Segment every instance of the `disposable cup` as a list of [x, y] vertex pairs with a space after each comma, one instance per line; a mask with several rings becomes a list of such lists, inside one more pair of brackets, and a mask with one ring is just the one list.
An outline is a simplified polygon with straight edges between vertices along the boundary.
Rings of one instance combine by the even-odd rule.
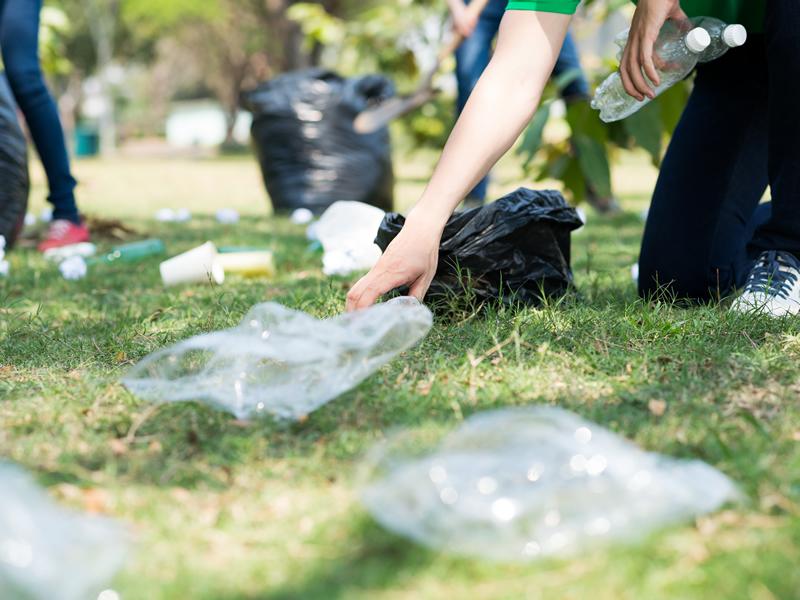
[[216, 264], [220, 266], [226, 274], [237, 274], [246, 277], [270, 277], [274, 276], [276, 272], [272, 253], [268, 251], [250, 251], [246, 252], [223, 253], [218, 255], [216, 259]]
[[201, 283], [211, 280], [218, 284], [223, 283], [225, 275], [223, 268], [217, 262], [218, 252], [213, 242], [207, 242], [202, 245], [161, 263], [160, 271], [164, 285], [169, 286], [191, 283]]

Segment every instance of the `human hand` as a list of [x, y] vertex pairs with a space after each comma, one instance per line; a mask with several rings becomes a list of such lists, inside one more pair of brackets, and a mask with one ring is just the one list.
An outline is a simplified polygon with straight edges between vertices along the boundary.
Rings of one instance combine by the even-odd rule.
[[451, 8], [451, 12], [453, 20], [453, 25], [456, 32], [465, 38], [469, 38], [476, 28], [480, 15], [468, 10], [468, 7], [462, 2], [456, 2]]
[[620, 66], [620, 74], [624, 89], [631, 96], [642, 102], [646, 96], [651, 99], [655, 98], [655, 92], [647, 79], [656, 87], [661, 83], [655, 64], [654, 46], [663, 25], [668, 19], [684, 20], [688, 18], [681, 8], [679, 0], [640, 0], [634, 14], [626, 46], [624, 50]]
[[410, 295], [422, 301], [436, 272], [438, 261], [438, 253], [442, 230], [440, 226], [431, 225], [429, 221], [415, 219], [413, 215], [409, 215], [403, 229], [389, 245], [383, 255], [369, 273], [360, 279], [347, 294], [347, 310], [351, 311], [365, 308], [375, 303], [380, 296], [398, 287], [406, 285], [410, 287]]

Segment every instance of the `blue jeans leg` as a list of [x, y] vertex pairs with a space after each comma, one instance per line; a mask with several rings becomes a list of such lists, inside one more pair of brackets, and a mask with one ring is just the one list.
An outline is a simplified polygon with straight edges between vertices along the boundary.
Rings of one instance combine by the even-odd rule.
[[39, 60], [38, 49], [39, 16], [43, 0], [0, 0], [0, 46], [8, 80], [16, 100], [23, 113], [48, 178], [50, 194], [48, 200], [54, 206], [53, 216], [57, 219], [64, 219], [80, 222], [74, 195], [76, 182], [72, 175], [62, 127], [56, 105], [45, 84]]

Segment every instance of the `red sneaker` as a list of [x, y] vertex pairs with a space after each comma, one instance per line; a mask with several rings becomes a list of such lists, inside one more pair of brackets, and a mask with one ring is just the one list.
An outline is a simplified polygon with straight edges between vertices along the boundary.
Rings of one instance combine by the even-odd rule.
[[51, 249], [89, 241], [90, 237], [89, 231], [85, 224], [76, 224], [67, 220], [56, 220], [51, 223], [46, 239], [39, 244], [37, 248], [41, 252]]

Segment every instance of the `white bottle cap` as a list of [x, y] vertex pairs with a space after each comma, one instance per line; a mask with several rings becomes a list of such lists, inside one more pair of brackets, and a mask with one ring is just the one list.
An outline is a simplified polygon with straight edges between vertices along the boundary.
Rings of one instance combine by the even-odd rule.
[[722, 39], [727, 46], [733, 48], [743, 46], [747, 39], [747, 32], [744, 26], [737, 24], [732, 24], [725, 28], [722, 34]]
[[688, 49], [694, 53], [702, 53], [710, 44], [712, 42], [709, 34], [704, 28], [698, 27], [693, 29], [686, 35], [685, 42]]

